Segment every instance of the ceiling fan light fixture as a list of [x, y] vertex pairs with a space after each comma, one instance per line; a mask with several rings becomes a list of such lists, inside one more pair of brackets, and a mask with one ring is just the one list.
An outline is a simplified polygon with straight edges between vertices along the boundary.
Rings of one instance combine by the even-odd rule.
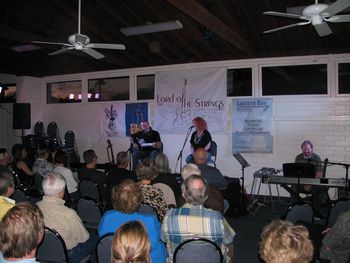
[[130, 27], [121, 28], [120, 30], [124, 35], [129, 36], [159, 32], [164, 31], [168, 31], [182, 29], [183, 27], [182, 23], [178, 20], [172, 20], [174, 21], [169, 21], [165, 22], [150, 24], [143, 25]]

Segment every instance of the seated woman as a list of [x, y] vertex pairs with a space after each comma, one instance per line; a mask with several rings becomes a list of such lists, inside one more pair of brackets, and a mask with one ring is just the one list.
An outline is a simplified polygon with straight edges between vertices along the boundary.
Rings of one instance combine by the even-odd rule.
[[161, 240], [161, 225], [155, 215], [149, 215], [141, 214], [137, 212], [141, 204], [143, 197], [140, 187], [133, 181], [129, 179], [126, 179], [118, 186], [113, 187], [112, 192], [112, 205], [114, 209], [105, 212], [100, 222], [98, 232], [100, 237], [108, 233], [114, 233], [123, 224], [129, 221], [133, 221], [137, 220], [142, 222], [144, 224], [147, 231], [151, 246], [150, 251], [152, 262], [165, 262], [166, 256], [166, 252], [165, 247]]
[[309, 232], [304, 226], [300, 225], [294, 225], [288, 221], [276, 220], [264, 227], [261, 237], [262, 240], [260, 244], [260, 255], [263, 260], [267, 263], [292, 263], [296, 262], [301, 263], [306, 263], [311, 262], [313, 255], [313, 245], [309, 237]]
[[169, 167], [169, 162], [167, 156], [163, 153], [159, 153], [155, 159], [154, 161], [156, 167], [158, 171], [158, 176], [150, 183], [153, 185], [157, 183], [162, 183], [168, 185], [173, 191], [176, 199], [181, 196], [181, 187], [182, 179], [180, 174], [175, 174], [171, 173], [171, 171]]
[[150, 243], [147, 231], [144, 225], [139, 221], [131, 221], [122, 225], [113, 236], [112, 245], [112, 263], [122, 263], [126, 262], [135, 263], [150, 263]]
[[192, 120], [192, 124], [194, 125], [195, 129], [196, 130], [192, 133], [190, 141], [191, 145], [191, 153], [186, 159], [186, 163], [194, 163], [194, 160], [192, 154], [199, 148], [204, 148], [207, 152], [208, 150], [208, 162], [211, 158], [211, 155], [209, 151], [211, 146], [212, 137], [208, 130], [207, 123], [204, 118], [200, 117], [197, 117]]
[[19, 177], [21, 184], [23, 184], [27, 186], [29, 185], [33, 185], [33, 173], [31, 169], [28, 166], [26, 162], [27, 152], [23, 144], [14, 144], [12, 148], [12, 155], [13, 159], [11, 165], [14, 172], [16, 172]]
[[165, 200], [163, 192], [159, 189], [150, 183], [158, 176], [158, 172], [156, 167], [154, 161], [148, 158], [146, 158], [137, 166], [136, 170], [136, 174], [139, 178], [140, 182], [140, 187], [143, 194], [143, 203], [144, 203], [152, 207], [157, 213], [159, 220], [162, 221], [165, 215], [169, 209]]

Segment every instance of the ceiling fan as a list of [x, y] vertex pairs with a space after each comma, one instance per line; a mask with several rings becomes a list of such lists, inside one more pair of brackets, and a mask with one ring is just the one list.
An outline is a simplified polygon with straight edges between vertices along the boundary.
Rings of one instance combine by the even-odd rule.
[[332, 31], [327, 23], [328, 22], [333, 23], [350, 22], [350, 15], [337, 15], [337, 14], [350, 6], [350, 0], [339, 0], [330, 5], [318, 3], [318, 0], [315, 0], [315, 4], [310, 5], [303, 9], [302, 15], [292, 14], [272, 11], [268, 11], [263, 13], [265, 15], [275, 16], [303, 20], [303, 22], [293, 24], [265, 31], [262, 33], [270, 33], [294, 27], [312, 24], [320, 37], [326, 36], [332, 33]]
[[105, 49], [124, 50], [126, 47], [122, 44], [117, 44], [95, 43], [90, 43], [90, 38], [87, 36], [80, 33], [81, 23], [81, 0], [79, 0], [78, 11], [78, 33], [72, 35], [68, 37], [68, 43], [42, 42], [44, 41], [31, 41], [34, 43], [44, 44], [57, 45], [63, 45], [62, 49], [51, 53], [48, 55], [56, 55], [61, 54], [69, 50], [79, 50], [91, 56], [96, 59], [100, 59], [105, 57], [104, 55], [97, 51], [92, 48], [101, 49]]

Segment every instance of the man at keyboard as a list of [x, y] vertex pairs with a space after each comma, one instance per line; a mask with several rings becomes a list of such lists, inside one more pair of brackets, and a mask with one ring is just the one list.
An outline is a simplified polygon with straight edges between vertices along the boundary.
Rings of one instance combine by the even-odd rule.
[[[302, 153], [296, 156], [295, 163], [302, 163], [313, 164], [315, 167], [315, 178], [321, 178], [323, 173], [322, 163], [321, 159], [318, 155], [313, 152], [313, 145], [310, 140], [305, 140], [301, 145]], [[300, 193], [312, 194], [312, 203], [315, 215], [315, 219], [320, 218], [325, 218], [320, 212], [323, 196], [324, 198], [326, 189], [323, 187], [318, 186], [302, 185]], [[297, 186], [292, 186], [293, 191], [297, 192]], [[293, 198], [295, 202], [295, 196], [292, 195], [292, 200]]]

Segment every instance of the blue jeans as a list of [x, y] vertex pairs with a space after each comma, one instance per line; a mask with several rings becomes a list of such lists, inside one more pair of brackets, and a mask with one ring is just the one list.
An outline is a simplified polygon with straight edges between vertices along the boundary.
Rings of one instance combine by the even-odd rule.
[[98, 236], [97, 233], [95, 234], [90, 234], [90, 238], [85, 242], [84, 243], [80, 243], [72, 249], [68, 250], [68, 254], [69, 262], [72, 263], [78, 263], [85, 258], [90, 255], [92, 254], [91, 262], [96, 262], [95, 257], [95, 255], [92, 255], [94, 252], [98, 240]]

